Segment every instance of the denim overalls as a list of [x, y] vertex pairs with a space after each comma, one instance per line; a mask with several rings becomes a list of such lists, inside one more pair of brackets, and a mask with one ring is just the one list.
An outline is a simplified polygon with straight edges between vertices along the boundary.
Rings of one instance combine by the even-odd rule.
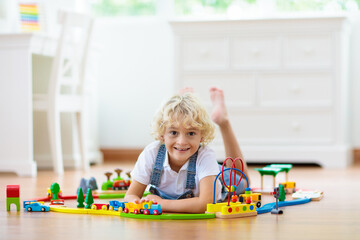
[[175, 196], [170, 196], [159, 189], [158, 188], [160, 182], [161, 174], [163, 167], [163, 166], [165, 159], [166, 149], [164, 144], [160, 146], [156, 159], [151, 176], [150, 180], [150, 184], [152, 185], [149, 190], [152, 194], [157, 195], [164, 199], [169, 199], [173, 200], [178, 199], [190, 198], [194, 197], [194, 193], [193, 193], [192, 189], [195, 189], [195, 181], [196, 167], [196, 163], [198, 152], [198, 151], [190, 157], [189, 164], [187, 170], [187, 174], [186, 187], [184, 188], [188, 189], [188, 190], [184, 192], [184, 193], [174, 197]]

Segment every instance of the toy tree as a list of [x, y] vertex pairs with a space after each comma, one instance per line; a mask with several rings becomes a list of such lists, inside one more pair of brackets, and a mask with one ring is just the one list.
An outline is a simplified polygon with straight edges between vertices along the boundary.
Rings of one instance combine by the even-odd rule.
[[52, 183], [50, 188], [52, 195], [52, 200], [56, 200], [59, 199], [58, 195], [60, 191], [60, 187], [58, 183]]
[[87, 205], [86, 204], [85, 209], [90, 209], [92, 204], [93, 204], [94, 200], [93, 201], [92, 191], [89, 187], [87, 190], [87, 192], [85, 202]]
[[117, 177], [113, 179], [114, 181], [117, 180], [122, 180], [121, 176], [120, 176], [122, 171], [124, 170], [117, 168], [114, 170], [117, 174]]
[[77, 208], [83, 208], [85, 207], [83, 203], [84, 201], [84, 197], [82, 189], [83, 188], [79, 188], [78, 192], [77, 201], [78, 203]]
[[105, 172], [105, 176], [107, 177], [107, 181], [102, 184], [102, 190], [108, 190], [112, 188], [113, 183], [110, 179], [110, 178], [112, 174], [111, 172]]

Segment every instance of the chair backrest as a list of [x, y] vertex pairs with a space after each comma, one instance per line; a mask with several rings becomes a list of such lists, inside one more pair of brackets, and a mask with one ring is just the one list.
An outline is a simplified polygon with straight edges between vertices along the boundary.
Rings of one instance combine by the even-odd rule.
[[70, 94], [83, 94], [84, 89], [86, 61], [87, 61], [91, 36], [93, 24], [93, 19], [89, 16], [83, 14], [61, 11], [58, 16], [58, 23], [62, 25], [60, 36], [58, 42], [56, 53], [52, 68], [48, 91], [50, 99], [54, 99], [61, 94], [62, 86], [68, 86], [70, 90]]

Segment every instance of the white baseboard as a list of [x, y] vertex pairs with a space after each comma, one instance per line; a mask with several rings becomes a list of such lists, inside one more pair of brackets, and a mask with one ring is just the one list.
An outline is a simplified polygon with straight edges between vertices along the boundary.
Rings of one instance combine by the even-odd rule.
[[[306, 163], [304, 164], [313, 163], [318, 164], [323, 167], [332, 169], [337, 168], [345, 168], [349, 166], [353, 163], [352, 156], [352, 150], [346, 146], [285, 146], [281, 147], [277, 146], [243, 146], [242, 150], [245, 160], [250, 163], [264, 163], [262, 162], [271, 163]], [[225, 156], [224, 147], [216, 146], [212, 149], [214, 149], [218, 158]]]
[[[63, 155], [64, 161], [64, 167], [67, 168], [76, 168], [76, 169], [81, 167], [81, 158], [80, 154], [65, 154]], [[53, 163], [50, 154], [40, 154], [34, 156], [38, 169], [50, 169], [53, 167]], [[91, 164], [99, 164], [103, 163], [103, 156], [101, 152], [99, 151], [93, 151], [87, 153]]]
[[13, 164], [15, 163], [0, 163], [0, 166], [1, 172], [14, 172], [18, 175], [20, 176], [31, 177], [36, 177], [37, 175], [37, 164], [36, 162], [32, 162], [24, 163], [27, 161], [25, 160], [26, 161], [19, 161], [23, 163], [18, 164], [20, 163]]

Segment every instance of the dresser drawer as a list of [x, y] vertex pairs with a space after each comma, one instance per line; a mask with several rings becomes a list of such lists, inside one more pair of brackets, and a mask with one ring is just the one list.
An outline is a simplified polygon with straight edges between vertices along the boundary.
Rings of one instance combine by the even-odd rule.
[[303, 144], [324, 143], [329, 144], [334, 138], [334, 121], [331, 112], [320, 112], [302, 113], [298, 111], [293, 113], [272, 112], [268, 114], [266, 113], [238, 113], [230, 112], [231, 119], [236, 136], [244, 144], [295, 144]]
[[182, 43], [181, 50], [179, 54], [182, 56], [182, 60], [183, 70], [188, 71], [205, 70], [209, 71], [220, 70], [224, 70], [229, 68], [229, 63], [228, 48], [229, 46], [227, 38], [219, 37], [200, 37], [198, 38], [183, 38]]
[[307, 67], [311, 68], [322, 67], [328, 67], [332, 66], [334, 57], [335, 46], [334, 42], [333, 35], [329, 34], [322, 34], [307, 36], [303, 34], [301, 35], [290, 35], [285, 38], [284, 53], [284, 65], [287, 67]]
[[219, 87], [224, 90], [227, 105], [231, 107], [255, 106], [256, 93], [255, 88], [256, 88], [254, 76], [250, 74], [225, 75], [219, 76], [208, 75], [194, 76], [185, 76], [181, 82], [183, 84], [179, 87], [193, 87], [195, 91], [199, 95], [206, 105], [211, 105], [209, 94], [209, 88], [213, 86]]
[[310, 106], [317, 107], [315, 106], [326, 107], [331, 106], [334, 98], [333, 93], [333, 80], [330, 73], [312, 73], [310, 74], [283, 74], [259, 75], [258, 84], [259, 102], [260, 106]]
[[232, 38], [231, 41], [230, 51], [231, 57], [231, 67], [234, 69], [270, 69], [279, 68], [281, 64], [281, 41], [279, 36], [257, 36], [255, 37], [244, 37]]

